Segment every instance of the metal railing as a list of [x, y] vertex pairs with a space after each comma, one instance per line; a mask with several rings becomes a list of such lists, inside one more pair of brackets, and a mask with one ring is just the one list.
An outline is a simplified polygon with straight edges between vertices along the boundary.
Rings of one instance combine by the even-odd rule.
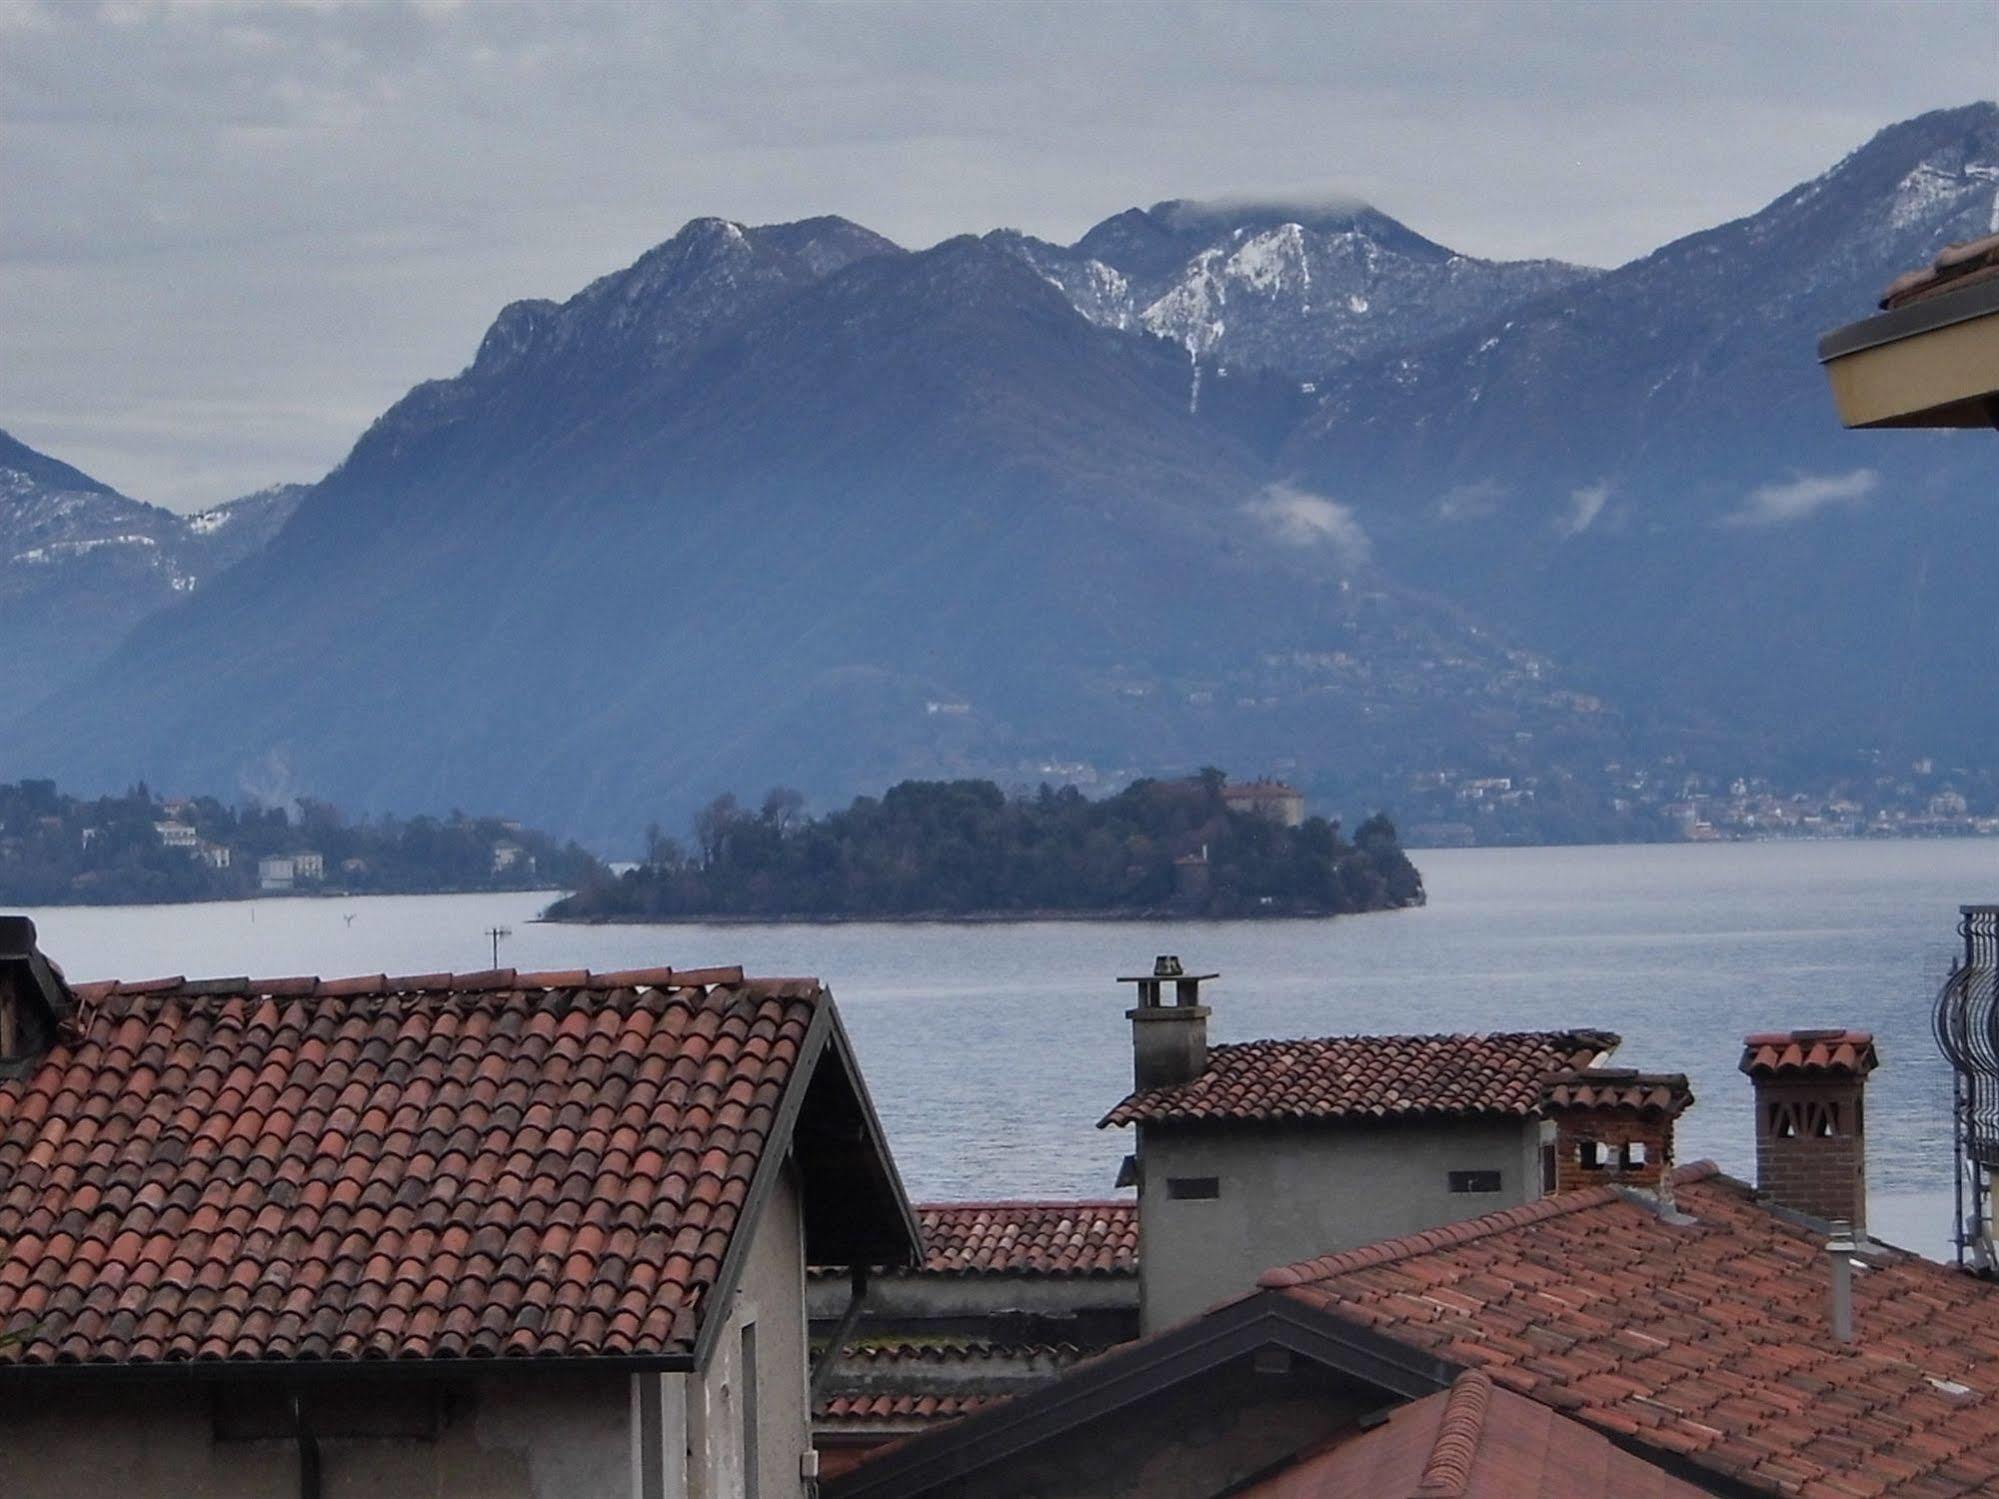
[[1960, 1266], [1969, 1260], [1979, 1271], [1993, 1270], [1998, 1249], [1993, 1240], [1989, 1202], [1993, 1169], [1999, 1168], [1999, 905], [1961, 906], [1958, 932], [1963, 941], [1963, 952], [1937, 994], [1932, 1018], [1935, 1040], [1953, 1070], [1953, 1139], [1955, 1174], [1955, 1243]]

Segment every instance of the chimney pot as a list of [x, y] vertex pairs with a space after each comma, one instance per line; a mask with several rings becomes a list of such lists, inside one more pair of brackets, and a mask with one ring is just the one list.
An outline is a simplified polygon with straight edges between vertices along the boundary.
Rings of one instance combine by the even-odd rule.
[[1853, 1272], [1852, 1257], [1858, 1250], [1851, 1224], [1835, 1220], [1826, 1248], [1829, 1263], [1830, 1283], [1829, 1317], [1833, 1336], [1837, 1342], [1850, 1343], [1854, 1336], [1852, 1290]]

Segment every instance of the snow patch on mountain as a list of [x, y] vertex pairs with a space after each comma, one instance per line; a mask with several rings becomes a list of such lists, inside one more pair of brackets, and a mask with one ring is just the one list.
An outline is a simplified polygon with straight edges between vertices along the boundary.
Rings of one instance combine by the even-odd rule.
[[1280, 216], [1267, 206], [1196, 205], [1176, 202], [1114, 215], [1067, 248], [1007, 232], [990, 237], [1026, 260], [1088, 319], [1102, 326], [1140, 329], [1174, 341], [1197, 358], [1309, 378], [1382, 349], [1423, 342], [1550, 290], [1600, 273], [1555, 262], [1491, 263], [1448, 250], [1363, 205], [1344, 205], [1332, 216]]

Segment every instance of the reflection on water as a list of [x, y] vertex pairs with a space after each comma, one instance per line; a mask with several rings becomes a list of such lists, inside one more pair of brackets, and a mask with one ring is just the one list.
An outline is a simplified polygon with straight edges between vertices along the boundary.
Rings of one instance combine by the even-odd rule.
[[1748, 1083], [1735, 1070], [1741, 1034], [1751, 1029], [1846, 1023], [1875, 1030], [1884, 1064], [1869, 1088], [1870, 1174], [1883, 1236], [1934, 1248], [1947, 1228], [1917, 1242], [1948, 1191], [1948, 1075], [1928, 1035], [1928, 1004], [1949, 962], [1957, 904], [1999, 897], [1999, 844], [1967, 841], [1442, 851], [1418, 855], [1432, 895], [1425, 910], [1317, 922], [1116, 924], [554, 927], [532, 922], [545, 897], [513, 895], [263, 901], [228, 905], [34, 911], [45, 945], [74, 978], [392, 973], [488, 967], [490, 927], [511, 927], [500, 962], [520, 969], [736, 963], [758, 974], [818, 974], [833, 986], [911, 1191], [921, 1196], [1107, 1193], [1129, 1137], [1093, 1128], [1128, 1082], [1127, 996], [1110, 979], [1168, 950], [1224, 977], [1210, 988], [1215, 1038], [1597, 1025], [1622, 1033], [1621, 1063], [1688, 1071], [1699, 1101], [1681, 1125], [1681, 1158], [1711, 1156], [1735, 1174], [1754, 1174]]

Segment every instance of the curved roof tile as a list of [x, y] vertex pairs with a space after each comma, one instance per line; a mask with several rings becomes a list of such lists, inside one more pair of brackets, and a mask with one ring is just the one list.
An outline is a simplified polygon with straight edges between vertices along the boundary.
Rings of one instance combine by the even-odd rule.
[[688, 1353], [825, 990], [814, 980], [744, 980], [738, 969], [607, 975], [489, 973], [411, 978], [81, 984], [65, 1035], [29, 1074], [0, 1082], [0, 1335], [0, 1366], [361, 1359], [676, 1356]]
[[1332, 1120], [1459, 1115], [1529, 1115], [1539, 1110], [1543, 1080], [1552, 1074], [1589, 1067], [1620, 1042], [1613, 1032], [1582, 1030], [1414, 1036], [1352, 1036], [1310, 1040], [1270, 1040], [1213, 1046], [1204, 1073], [1188, 1083], [1134, 1093], [1100, 1120], [1100, 1127], [1145, 1122]]

